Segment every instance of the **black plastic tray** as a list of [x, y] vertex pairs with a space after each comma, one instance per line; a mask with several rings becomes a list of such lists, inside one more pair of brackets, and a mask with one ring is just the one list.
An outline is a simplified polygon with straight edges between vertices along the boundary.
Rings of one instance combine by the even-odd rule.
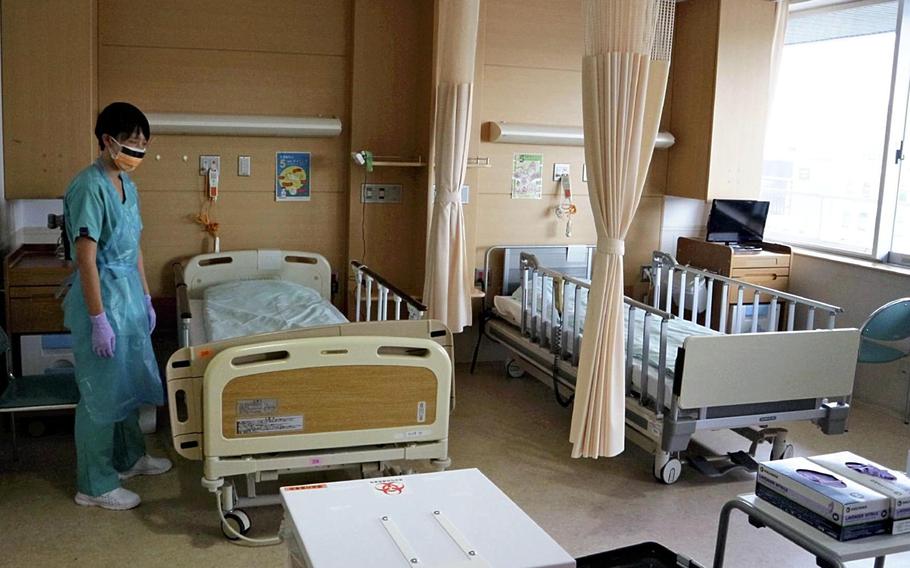
[[635, 545], [591, 555], [576, 559], [577, 568], [702, 568], [699, 564], [666, 548], [656, 542], [647, 542]]

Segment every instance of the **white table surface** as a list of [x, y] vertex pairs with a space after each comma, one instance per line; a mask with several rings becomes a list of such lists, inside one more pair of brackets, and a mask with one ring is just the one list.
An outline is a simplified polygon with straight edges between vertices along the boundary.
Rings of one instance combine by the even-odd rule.
[[[476, 468], [389, 478], [367, 479], [303, 486], [281, 487], [281, 499], [300, 548], [310, 565], [316, 568], [350, 567], [354, 566], [447, 567], [574, 568], [575, 560], [499, 489]], [[409, 561], [400, 547], [402, 541], [415, 561]]]
[[903, 552], [910, 551], [910, 533], [899, 535], [882, 535], [843, 542], [838, 541], [758, 497], [754, 493], [739, 495], [737, 499], [756, 508], [764, 514], [798, 532], [817, 545], [845, 562], [891, 555]]

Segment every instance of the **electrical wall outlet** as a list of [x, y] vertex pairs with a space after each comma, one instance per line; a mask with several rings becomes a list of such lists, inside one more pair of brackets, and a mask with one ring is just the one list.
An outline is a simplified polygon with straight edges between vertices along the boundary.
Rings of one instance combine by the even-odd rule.
[[402, 184], [362, 184], [362, 190], [361, 203], [401, 203], [402, 195]]
[[561, 176], [570, 174], [570, 164], [560, 163], [554, 163], [553, 170], [553, 181], [559, 181]]
[[247, 177], [251, 176], [251, 156], [238, 156], [238, 176], [243, 177]]
[[221, 172], [220, 156], [216, 155], [200, 155], [199, 160], [199, 175], [203, 176], [207, 174], [208, 171], [211, 167]]

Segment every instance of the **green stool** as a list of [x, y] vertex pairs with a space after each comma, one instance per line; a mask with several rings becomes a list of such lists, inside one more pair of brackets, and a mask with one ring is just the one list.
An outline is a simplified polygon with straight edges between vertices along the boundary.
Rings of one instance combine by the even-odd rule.
[[0, 398], [0, 413], [10, 413], [14, 458], [18, 460], [15, 414], [21, 412], [74, 409], [79, 400], [79, 393], [73, 372], [63, 372], [59, 373], [16, 377], [12, 372], [12, 353], [8, 335], [0, 328], [0, 350], [4, 350], [8, 383]]
[[[910, 298], [903, 298], [885, 304], [873, 312], [861, 328], [861, 341], [858, 362], [863, 363], [889, 363], [905, 359], [910, 353], [906, 341], [910, 336]], [[908, 380], [908, 387], [904, 418], [905, 424], [910, 424], [910, 380]], [[906, 377], [907, 373], [906, 365], [903, 365], [901, 371]]]

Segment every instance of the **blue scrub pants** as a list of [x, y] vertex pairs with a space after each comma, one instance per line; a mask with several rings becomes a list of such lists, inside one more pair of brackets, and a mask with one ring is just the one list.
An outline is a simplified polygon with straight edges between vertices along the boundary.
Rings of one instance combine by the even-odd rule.
[[145, 441], [139, 425], [139, 414], [138, 409], [132, 412], [125, 420], [116, 423], [100, 424], [93, 421], [82, 401], [77, 406], [75, 416], [75, 439], [77, 454], [77, 483], [78, 491], [88, 496], [99, 496], [121, 486], [118, 472], [128, 471], [145, 453]]

